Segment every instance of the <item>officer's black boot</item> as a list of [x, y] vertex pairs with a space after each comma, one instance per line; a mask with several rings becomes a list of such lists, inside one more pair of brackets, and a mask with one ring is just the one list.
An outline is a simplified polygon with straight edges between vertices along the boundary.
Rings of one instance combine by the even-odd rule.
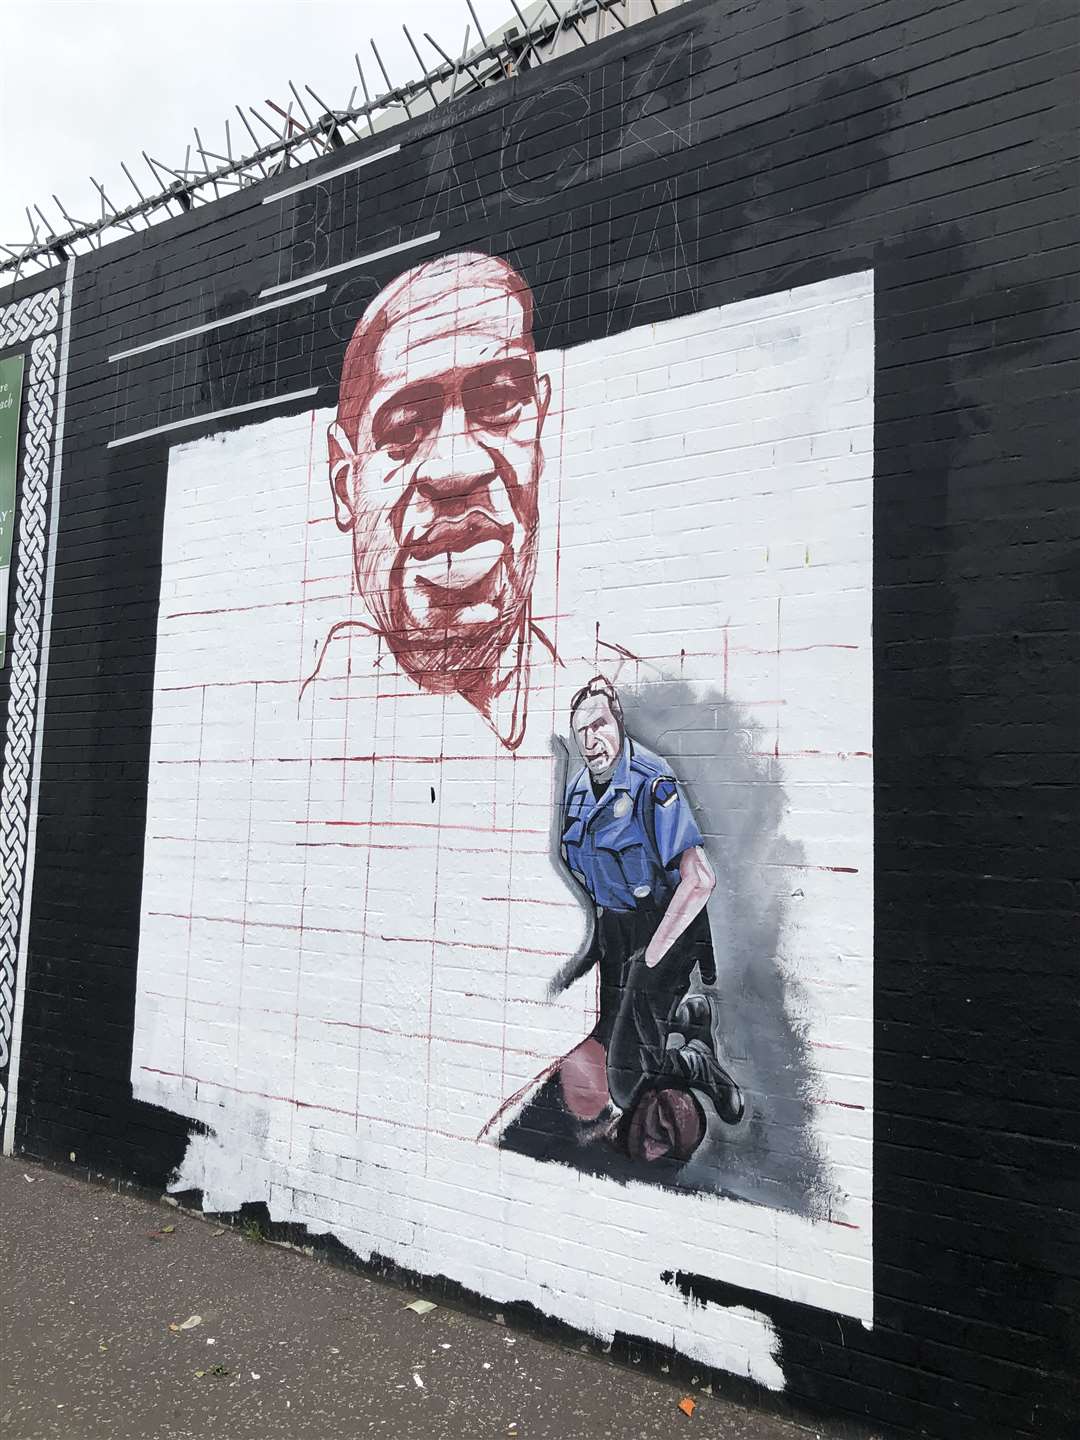
[[686, 1043], [698, 1038], [712, 1049], [715, 1049], [712, 1030], [712, 1008], [708, 997], [703, 994], [687, 994], [680, 1003], [676, 1011], [673, 1022], [673, 1028], [683, 1035]]
[[676, 1071], [690, 1087], [702, 1091], [712, 1102], [719, 1117], [727, 1124], [734, 1125], [742, 1118], [745, 1107], [741, 1091], [733, 1079], [718, 1062], [712, 1048], [699, 1039], [694, 1039], [673, 1054]]
[[684, 1045], [673, 1056], [676, 1067], [690, 1085], [708, 1095], [721, 1119], [729, 1124], [736, 1124], [742, 1118], [745, 1106], [741, 1092], [733, 1079], [717, 1061], [712, 1027], [713, 1021], [711, 1001], [703, 994], [691, 994], [684, 997], [677, 1009], [673, 1021], [673, 1028], [684, 1036]]

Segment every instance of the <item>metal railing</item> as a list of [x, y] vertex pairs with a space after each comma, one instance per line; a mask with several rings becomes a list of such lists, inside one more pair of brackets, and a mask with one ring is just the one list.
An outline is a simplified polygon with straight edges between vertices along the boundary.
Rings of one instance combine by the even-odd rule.
[[[55, 194], [51, 197], [62, 223], [58, 228], [38, 204], [24, 207], [32, 238], [21, 245], [0, 244], [0, 275], [13, 274], [12, 284], [27, 266], [44, 271], [73, 255], [98, 249], [119, 233], [132, 233], [313, 160], [340, 147], [487, 86], [681, 4], [684, 0], [577, 0], [561, 12], [552, 0], [522, 6], [509, 0], [518, 24], [503, 24], [496, 35], [484, 36], [472, 0], [464, 0], [468, 14], [463, 45], [456, 58], [426, 31], [421, 38], [440, 60], [427, 68], [420, 48], [405, 24], [401, 27], [423, 73], [417, 78], [395, 85], [373, 39], [369, 43], [384, 88], [373, 94], [358, 52], [354, 57], [358, 80], [344, 106], [332, 108], [311, 86], [288, 83], [291, 96], [285, 107], [269, 100], [264, 103], [273, 120], [255, 106], [235, 107], [240, 129], [229, 118], [224, 122], [224, 145], [205, 145], [197, 128], [182, 165], [173, 167], [141, 151], [150, 178], [142, 187], [124, 161], [120, 165], [137, 198], [125, 204], [115, 204], [102, 183], [90, 176], [100, 201], [100, 212], [93, 220], [74, 217]], [[244, 137], [239, 151], [233, 142], [238, 133]], [[473, 26], [479, 39], [472, 44]]]

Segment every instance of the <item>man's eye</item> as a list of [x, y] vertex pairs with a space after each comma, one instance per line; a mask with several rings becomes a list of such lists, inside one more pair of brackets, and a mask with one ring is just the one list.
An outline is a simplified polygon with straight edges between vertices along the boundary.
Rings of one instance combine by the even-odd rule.
[[532, 401], [534, 393], [531, 376], [525, 377], [505, 376], [480, 386], [469, 387], [464, 397], [469, 423], [485, 427], [498, 428], [507, 427], [517, 421], [523, 408]]
[[403, 405], [384, 406], [377, 414], [373, 426], [373, 438], [377, 448], [389, 450], [398, 458], [416, 448], [430, 430], [439, 423], [439, 405], [432, 399]]
[[421, 418], [415, 414], [403, 414], [392, 418], [381, 428], [378, 440], [380, 447], [397, 449], [410, 448], [418, 444], [424, 433]]
[[470, 418], [475, 423], [496, 428], [512, 424], [519, 417], [522, 406], [521, 400], [509, 399], [503, 403], [499, 404], [493, 402], [470, 411]]

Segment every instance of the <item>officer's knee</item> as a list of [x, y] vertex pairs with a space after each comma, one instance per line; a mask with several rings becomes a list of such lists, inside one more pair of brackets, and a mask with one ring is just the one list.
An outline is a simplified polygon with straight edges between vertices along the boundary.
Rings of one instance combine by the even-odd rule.
[[570, 1112], [577, 1118], [583, 1120], [595, 1120], [601, 1113], [609, 1102], [607, 1075], [607, 1057], [604, 1048], [597, 1040], [590, 1038], [582, 1042], [563, 1059], [559, 1073], [564, 1101]]

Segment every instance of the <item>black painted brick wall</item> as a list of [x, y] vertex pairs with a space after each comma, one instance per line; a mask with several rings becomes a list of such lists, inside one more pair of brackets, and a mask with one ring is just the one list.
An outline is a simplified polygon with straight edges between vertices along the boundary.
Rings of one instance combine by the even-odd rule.
[[[167, 438], [107, 451], [113, 436], [316, 384], [329, 405], [350, 326], [373, 292], [403, 266], [399, 256], [344, 277], [313, 310], [271, 313], [264, 331], [216, 332], [194, 345], [152, 352], [120, 375], [108, 353], [249, 306], [260, 288], [412, 234], [441, 228], [439, 251], [476, 247], [512, 258], [535, 288], [542, 345], [557, 345], [870, 266], [876, 283], [875, 679], [876, 833], [875, 1329], [760, 1296], [779, 1329], [789, 1398], [818, 1410], [954, 1440], [1078, 1434], [1080, 1048], [1076, 1005], [1078, 468], [1078, 24], [1075, 0], [837, 0], [816, 4], [701, 2], [402, 128], [396, 163], [373, 172], [363, 213], [307, 196], [264, 207], [261, 187], [110, 246], [76, 265], [64, 469], [17, 1137], [18, 1148], [159, 1186], [182, 1154], [185, 1125], [131, 1100], [129, 1074]], [[733, 1299], [699, 1276], [673, 1279], [704, 1304]]]

